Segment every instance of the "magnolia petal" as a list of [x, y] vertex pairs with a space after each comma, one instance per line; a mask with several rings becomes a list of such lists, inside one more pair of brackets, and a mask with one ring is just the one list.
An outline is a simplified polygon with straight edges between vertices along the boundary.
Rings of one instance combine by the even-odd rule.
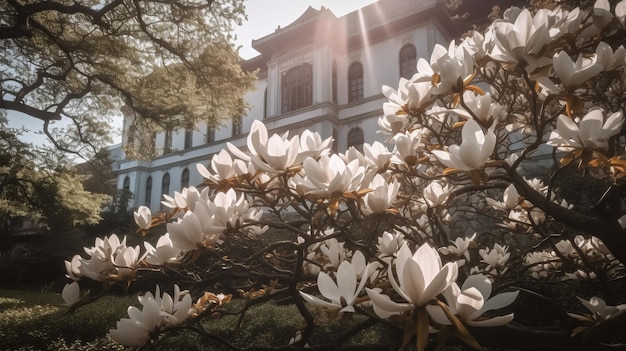
[[339, 288], [335, 282], [328, 274], [324, 272], [319, 272], [317, 281], [318, 285], [318, 289], [323, 296], [328, 299], [336, 303], [340, 301], [341, 294]]
[[512, 292], [506, 292], [498, 294], [492, 297], [487, 300], [482, 308], [476, 313], [475, 318], [483, 314], [488, 311], [502, 308], [508, 306], [513, 303], [519, 294], [519, 291]]
[[506, 315], [502, 316], [498, 316], [484, 320], [471, 320], [467, 322], [468, 325], [476, 327], [492, 327], [505, 325], [512, 321], [514, 317], [513, 313]]
[[389, 313], [397, 313], [407, 311], [413, 309], [415, 305], [408, 303], [399, 303], [392, 301], [390, 297], [377, 291], [373, 289], [366, 288], [366, 291], [373, 304], [382, 310]]
[[300, 295], [302, 296], [304, 300], [313, 305], [319, 306], [322, 307], [331, 308], [335, 309], [341, 307], [339, 306], [320, 299], [316, 297], [306, 293], [300, 291]]

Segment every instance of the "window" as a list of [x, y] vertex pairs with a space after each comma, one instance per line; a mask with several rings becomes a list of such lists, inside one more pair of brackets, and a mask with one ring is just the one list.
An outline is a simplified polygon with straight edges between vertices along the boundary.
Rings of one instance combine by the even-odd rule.
[[181, 177], [181, 189], [189, 187], [190, 175], [189, 171], [186, 167], [182, 172]]
[[168, 194], [169, 196], [170, 182], [170, 177], [169, 173], [165, 173], [163, 176], [162, 180], [162, 184], [161, 193], [164, 194]]
[[349, 131], [348, 136], [348, 148], [353, 147], [357, 148], [358, 150], [362, 152], [363, 151], [364, 135], [362, 129], [358, 128], [354, 128]]
[[336, 61], [333, 61], [332, 66], [332, 100], [333, 104], [338, 102], [337, 93], [337, 83], [338, 85], [337, 78], [337, 66]]
[[171, 128], [167, 128], [165, 131], [164, 149], [164, 153], [166, 154], [171, 152], [172, 150], [173, 131]]
[[148, 177], [147, 181], [146, 182], [145, 194], [145, 198], [144, 202], [145, 206], [150, 207], [151, 203], [152, 187], [152, 177]]
[[191, 129], [186, 129], [185, 131], [184, 144], [184, 148], [187, 149], [191, 148], [193, 145], [193, 130]]
[[242, 132], [242, 118], [241, 116], [237, 116], [232, 118], [232, 137], [240, 135]]
[[348, 73], [349, 91], [349, 102], [353, 102], [358, 101], [363, 99], [363, 68], [361, 64], [357, 62], [350, 65]]
[[268, 103], [268, 95], [267, 88], [265, 88], [264, 93], [263, 113], [263, 119], [266, 119], [267, 115]]
[[216, 133], [215, 128], [212, 124], [208, 123], [207, 125], [206, 138], [206, 143], [210, 143], [215, 141], [215, 135]]
[[399, 55], [400, 76], [408, 79], [412, 77], [417, 71], [416, 64], [417, 66], [416, 50], [414, 46], [409, 43], [401, 48]]
[[292, 68], [282, 74], [281, 83], [282, 92], [281, 99], [282, 106], [280, 112], [285, 113], [299, 109], [308, 106], [312, 105], [312, 66], [306, 63]]
[[123, 184], [123, 190], [125, 191], [129, 191], [130, 189], [130, 180], [128, 176], [127, 175], [124, 179]]

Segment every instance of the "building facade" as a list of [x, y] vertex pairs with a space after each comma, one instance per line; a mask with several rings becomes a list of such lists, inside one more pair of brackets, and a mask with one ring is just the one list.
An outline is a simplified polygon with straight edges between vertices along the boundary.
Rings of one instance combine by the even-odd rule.
[[445, 44], [456, 32], [456, 28], [438, 0], [381, 0], [338, 18], [327, 8], [315, 9], [310, 7], [294, 22], [252, 42], [259, 55], [241, 63], [245, 70], [259, 70], [256, 88], [244, 97], [250, 108], [246, 115], [218, 127], [199, 125], [193, 130], [180, 129], [156, 134], [156, 145], [161, 151], [161, 155], [149, 161], [124, 159], [123, 155], [116, 160], [117, 188], [131, 191], [134, 195], [132, 207], [147, 206], [154, 212], [161, 209], [161, 194], [171, 195], [187, 186], [200, 184], [203, 180], [196, 168], [197, 163], [208, 164], [213, 154], [223, 149], [227, 141], [245, 150], [247, 135], [253, 120], [262, 120], [270, 132], [297, 134], [306, 129], [317, 132], [324, 138], [334, 137], [334, 151], [343, 152], [352, 146], [360, 148], [364, 142], [383, 141], [385, 136], [377, 134], [377, 121], [382, 115], [382, 107], [386, 99], [381, 92], [382, 85], [397, 87], [400, 77], [410, 78], [416, 71], [417, 59], [421, 57], [429, 59], [435, 43]]

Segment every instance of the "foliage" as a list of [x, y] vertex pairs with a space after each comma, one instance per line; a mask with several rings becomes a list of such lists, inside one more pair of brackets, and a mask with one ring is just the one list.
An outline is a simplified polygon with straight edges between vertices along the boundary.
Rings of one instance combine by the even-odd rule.
[[[188, 187], [162, 201], [171, 211], [154, 215], [143, 205], [133, 215], [142, 235], [164, 227], [168, 231], [155, 241], [136, 246], [116, 234], [101, 238], [65, 263], [70, 282], [61, 292], [66, 305], [74, 309], [92, 300], [82, 292], [86, 283], [101, 285], [103, 293], [113, 285], [125, 289], [157, 273], [175, 282], [173, 289], [149, 289], [109, 333], [118, 343], [139, 348], [160, 348], [162, 337], [185, 329], [234, 350], [244, 349], [203, 322], [237, 315], [241, 324], [256, 305], [266, 302], [289, 304], [300, 316], [291, 340], [278, 339], [276, 347], [326, 349], [345, 342], [345, 334], [366, 332], [381, 326], [390, 327], [387, 348], [426, 350], [457, 342], [477, 351], [490, 346], [537, 350], [578, 350], [623, 348], [625, 319], [626, 209], [621, 206], [626, 170], [624, 129], [626, 50], [621, 44], [626, 32], [626, 0], [613, 4], [602, 0], [581, 8], [540, 2], [532, 9], [510, 8], [484, 30], [473, 32], [446, 47], [436, 44], [430, 60], [418, 59], [416, 74], [408, 80], [401, 77], [398, 88], [382, 87], [387, 99], [379, 125], [393, 151], [379, 141], [332, 155], [332, 141], [308, 130], [296, 136], [270, 134], [263, 122], [253, 121], [245, 151], [230, 144], [212, 158], [209, 167], [197, 165], [205, 180], [202, 188]], [[316, 339], [314, 334], [333, 322], [346, 326], [346, 333], [333, 335], [330, 341]], [[560, 189], [570, 184], [585, 184], [584, 196]], [[267, 236], [268, 228], [281, 231]]]
[[82, 184], [83, 176], [77, 174], [69, 159], [57, 151], [34, 147], [19, 140], [20, 131], [6, 127], [6, 120], [2, 119], [0, 123], [0, 182], [0, 212], [15, 216], [22, 216], [27, 215], [54, 229], [63, 229], [69, 226], [97, 223], [100, 219], [101, 206], [106, 198], [103, 194], [91, 193], [84, 190]]
[[[192, 126], [202, 119], [218, 125], [224, 116], [232, 116], [242, 111], [241, 97], [252, 85], [252, 75], [241, 71], [231, 32], [244, 19], [244, 6], [241, 0], [178, 1], [174, 2], [121, 0], [102, 1], [88, 0], [69, 3], [61, 1], [35, 1], [23, 2], [10, 0], [3, 2], [5, 8], [0, 15], [0, 38], [5, 54], [0, 58], [2, 95], [0, 109], [19, 112], [44, 121], [44, 132], [60, 150], [86, 153], [89, 158], [107, 140], [110, 117], [118, 115], [123, 105], [125, 114], [131, 121], [130, 130], [142, 130], [144, 135], [174, 125]], [[151, 149], [132, 136], [129, 140], [129, 156]], [[54, 121], [69, 120], [65, 127], [54, 128]]]

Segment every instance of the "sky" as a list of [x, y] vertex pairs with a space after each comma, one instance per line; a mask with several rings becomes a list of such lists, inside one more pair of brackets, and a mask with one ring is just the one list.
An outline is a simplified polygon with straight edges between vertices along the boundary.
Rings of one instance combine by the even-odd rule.
[[[240, 27], [235, 30], [237, 37], [236, 45], [240, 47], [239, 53], [242, 58], [249, 59], [259, 54], [251, 46], [252, 39], [258, 39], [274, 32], [278, 26], [283, 27], [291, 23], [301, 15], [310, 6], [318, 10], [322, 5], [330, 10], [338, 17], [377, 1], [375, 0], [246, 0], [245, 4], [248, 20]], [[25, 133], [21, 139], [26, 142], [38, 144], [45, 142], [46, 137], [35, 133], [43, 129], [43, 122], [35, 118], [13, 112], [8, 112], [9, 126], [15, 128], [23, 127], [32, 132]], [[121, 131], [122, 122], [121, 117], [115, 117], [113, 121], [113, 127], [117, 131], [114, 135], [113, 143], [121, 142]]]

